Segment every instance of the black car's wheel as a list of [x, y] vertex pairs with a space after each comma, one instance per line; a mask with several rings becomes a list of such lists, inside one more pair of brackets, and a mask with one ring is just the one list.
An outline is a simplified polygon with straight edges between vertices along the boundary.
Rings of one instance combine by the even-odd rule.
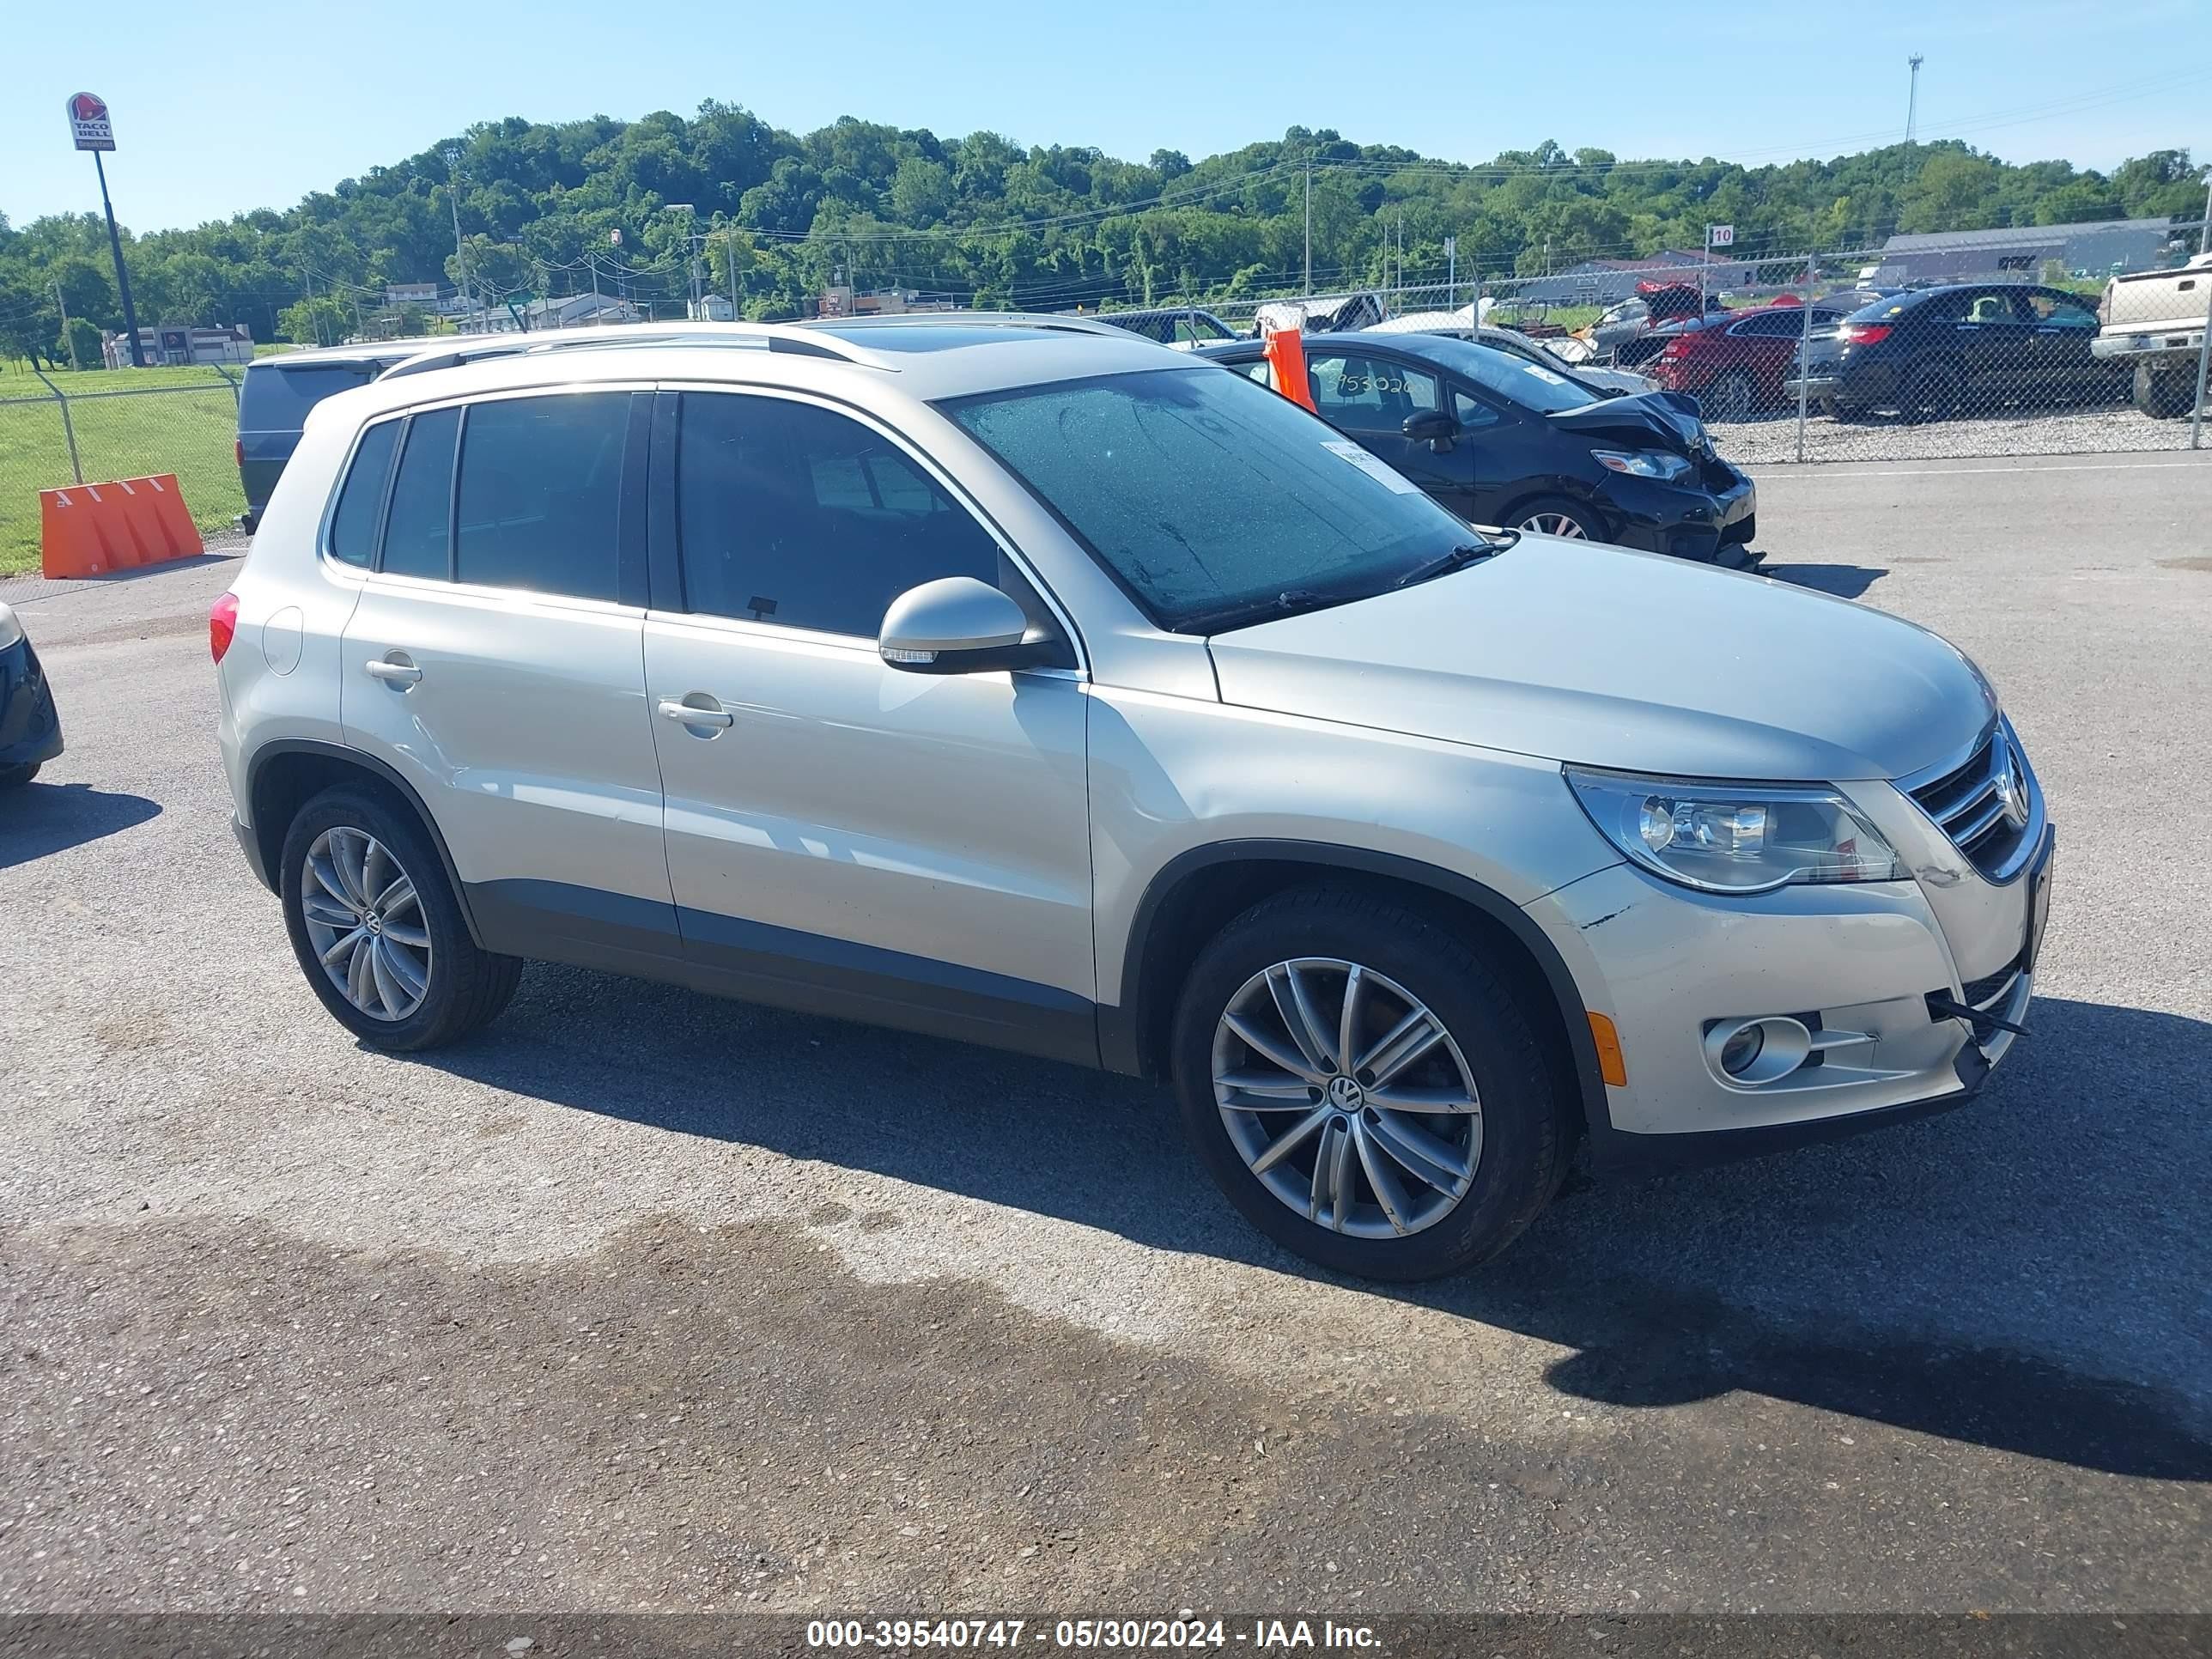
[[0, 768], [0, 791], [9, 790], [27, 785], [35, 778], [41, 768], [41, 763], [26, 763]]
[[483, 951], [472, 941], [438, 854], [413, 816], [372, 789], [339, 785], [312, 799], [288, 830], [281, 857], [281, 890], [288, 931], [304, 975], [329, 1012], [368, 1044], [392, 1051], [412, 1051], [453, 1041], [489, 1022], [507, 1004], [520, 979], [520, 960]]
[[1546, 496], [1522, 504], [1516, 515], [1516, 526], [1525, 532], [1570, 539], [1600, 541], [1606, 539], [1602, 528], [1588, 508], [1565, 497]]
[[1944, 362], [1925, 364], [1914, 372], [1907, 384], [1900, 406], [1900, 414], [1909, 422], [1949, 420], [1958, 412], [1964, 389], [1963, 378], [1955, 366]]
[[1757, 388], [1751, 374], [1740, 368], [1724, 372], [1700, 398], [1709, 420], [1718, 422], [1739, 422], [1750, 419], [1757, 409]]
[[1329, 1268], [1371, 1279], [1408, 1281], [1463, 1271], [1498, 1253], [1530, 1223], [1559, 1187], [1571, 1146], [1548, 1070], [1514, 996], [1464, 939], [1413, 908], [1383, 896], [1318, 886], [1271, 897], [1235, 919], [1198, 957], [1182, 994], [1172, 1038], [1173, 1079], [1188, 1136], [1209, 1173], [1247, 1219], [1277, 1243]]
[[2174, 418], [2189, 413], [2195, 390], [2193, 378], [2176, 371], [2159, 372], [2147, 362], [2135, 367], [2132, 386], [2133, 403], [2139, 410], [2155, 418]]

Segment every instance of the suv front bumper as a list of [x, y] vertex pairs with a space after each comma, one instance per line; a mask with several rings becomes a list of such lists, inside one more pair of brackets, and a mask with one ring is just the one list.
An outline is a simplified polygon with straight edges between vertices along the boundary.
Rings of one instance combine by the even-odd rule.
[[[1743, 899], [1706, 894], [1663, 881], [1629, 864], [1614, 865], [1547, 895], [1526, 908], [1560, 954], [1589, 1010], [1612, 1021], [1625, 1062], [1626, 1085], [1605, 1086], [1605, 1121], [1589, 1123], [1596, 1163], [1604, 1170], [1692, 1167], [1837, 1136], [1963, 1103], [2017, 1040], [2011, 1032], [1935, 1012], [1929, 996], [1966, 1003], [2009, 1024], [2021, 1024], [2033, 991], [2033, 957], [2055, 852], [2055, 835], [2045, 823], [2036, 855], [2013, 881], [1996, 884], [1972, 872], [1944, 886], [1942, 915], [1917, 880], [1791, 888]], [[1811, 1058], [1783, 1079], [1752, 1087], [1727, 1079], [1709, 1055], [1706, 1035], [1720, 1022], [1773, 1016], [1798, 1019], [1814, 1034]], [[1883, 786], [1895, 805], [1873, 816], [1887, 836], [1912, 805]], [[1900, 844], [1906, 866], [1927, 875], [1932, 866]], [[1869, 804], [1866, 786], [1853, 787], [1861, 806]], [[1929, 823], [1926, 840], [1948, 844]]]

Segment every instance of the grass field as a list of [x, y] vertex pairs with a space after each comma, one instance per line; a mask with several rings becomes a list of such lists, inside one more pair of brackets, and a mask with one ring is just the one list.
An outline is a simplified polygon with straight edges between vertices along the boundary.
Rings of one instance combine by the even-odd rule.
[[[208, 367], [55, 374], [50, 377], [66, 394], [84, 477], [88, 482], [174, 472], [182, 497], [204, 530], [222, 527], [245, 507], [234, 460], [235, 405], [229, 385]], [[40, 556], [39, 491], [74, 482], [60, 408], [38, 378], [13, 364], [0, 371], [0, 575], [37, 568]], [[148, 395], [104, 395], [129, 391]]]

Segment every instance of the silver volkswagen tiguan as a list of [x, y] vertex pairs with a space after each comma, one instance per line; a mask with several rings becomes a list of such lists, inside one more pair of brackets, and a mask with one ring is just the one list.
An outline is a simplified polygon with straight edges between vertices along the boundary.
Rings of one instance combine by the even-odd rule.
[[1601, 546], [1474, 529], [1304, 411], [1238, 375], [1097, 324], [972, 316], [784, 327], [676, 327], [419, 360], [315, 408], [236, 584], [210, 619], [238, 840], [272, 891], [314, 994], [366, 1042], [409, 1051], [457, 1040], [500, 1012], [526, 958], [573, 963], [1166, 1080], [1200, 1158], [1243, 1214], [1282, 1244], [1345, 1273], [1407, 1279], [1464, 1268], [1499, 1251], [1550, 1200], [1584, 1137], [1599, 1170], [1685, 1165], [1889, 1121], [1964, 1100], [2007, 1050], [2027, 1005], [2054, 846], [2039, 787], [1989, 684], [1959, 651], [1910, 623], [1778, 583]]

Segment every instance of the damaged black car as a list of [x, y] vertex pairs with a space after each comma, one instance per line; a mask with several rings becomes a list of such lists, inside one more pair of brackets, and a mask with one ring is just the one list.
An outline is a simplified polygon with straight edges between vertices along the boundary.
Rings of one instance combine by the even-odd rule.
[[[1470, 342], [1438, 335], [1311, 334], [1303, 340], [1315, 411], [1374, 456], [1470, 523], [1606, 543], [1738, 568], [1755, 564], [1755, 484], [1717, 453], [1694, 397], [1665, 392], [1610, 398], [1571, 374]], [[1268, 386], [1273, 375], [1258, 342], [1200, 348], [1200, 355]]]

